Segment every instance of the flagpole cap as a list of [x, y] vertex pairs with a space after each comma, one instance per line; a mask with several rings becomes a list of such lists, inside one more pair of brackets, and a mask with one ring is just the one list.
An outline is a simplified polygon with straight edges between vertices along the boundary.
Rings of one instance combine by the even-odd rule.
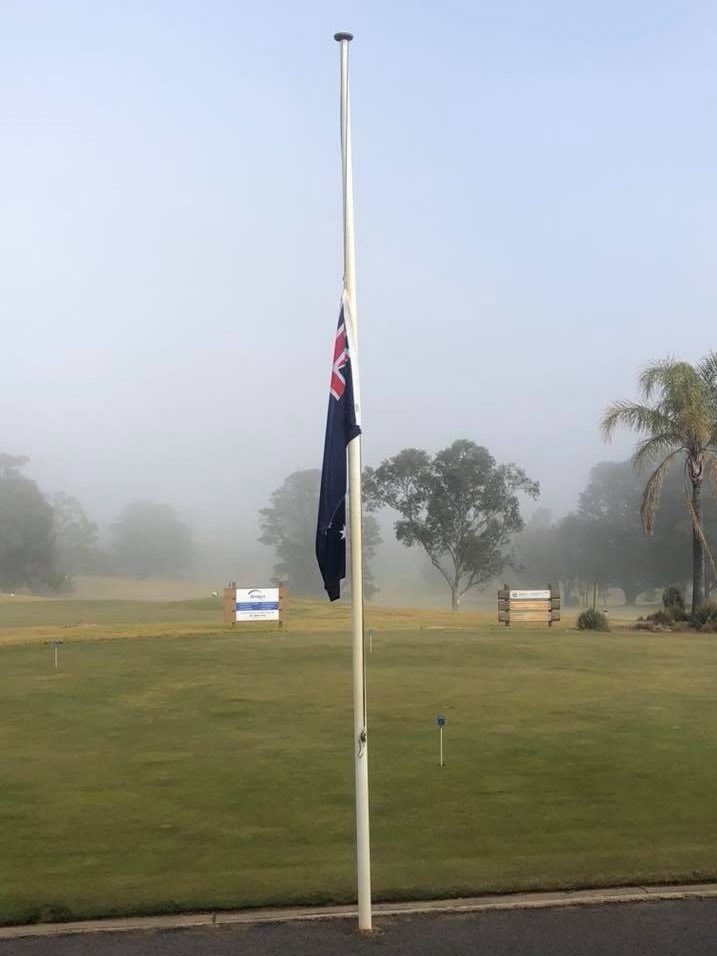
[[353, 34], [346, 32], [338, 32], [334, 35], [334, 39], [338, 42], [345, 41], [350, 41], [354, 39]]

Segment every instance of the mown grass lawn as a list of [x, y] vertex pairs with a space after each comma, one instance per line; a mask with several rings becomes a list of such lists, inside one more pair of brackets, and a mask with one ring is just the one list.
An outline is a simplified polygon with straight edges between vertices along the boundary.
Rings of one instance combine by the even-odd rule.
[[[227, 632], [156, 638], [69, 642], [61, 646], [59, 672], [52, 671], [50, 648], [41, 643], [0, 646], [0, 921], [351, 899], [355, 898], [350, 635], [327, 628], [324, 620], [309, 630], [307, 618], [284, 632]], [[374, 898], [381, 899], [438, 896], [529, 888], [717, 878], [717, 787], [715, 682], [717, 646], [714, 636], [629, 634], [586, 635], [564, 630], [436, 629], [406, 626], [376, 629], [369, 665], [370, 767]], [[445, 714], [445, 768], [438, 768], [438, 712]]]

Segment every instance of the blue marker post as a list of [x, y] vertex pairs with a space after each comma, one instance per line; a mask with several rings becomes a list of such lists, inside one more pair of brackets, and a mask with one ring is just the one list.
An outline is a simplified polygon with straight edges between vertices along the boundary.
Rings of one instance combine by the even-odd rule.
[[439, 766], [444, 767], [443, 750], [443, 731], [445, 724], [445, 717], [439, 714], [436, 719], [436, 723], [439, 728], [440, 750], [440, 759]]

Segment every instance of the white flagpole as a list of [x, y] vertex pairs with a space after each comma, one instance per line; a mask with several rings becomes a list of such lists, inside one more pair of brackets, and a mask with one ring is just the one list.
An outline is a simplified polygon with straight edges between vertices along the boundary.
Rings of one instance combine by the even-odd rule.
[[[348, 444], [348, 469], [352, 606], [353, 688], [357, 875], [359, 930], [368, 931], [372, 929], [371, 895], [368, 769], [362, 565], [361, 440], [359, 435]], [[337, 33], [334, 38], [340, 45], [341, 77], [341, 136], [343, 183], [344, 257], [344, 290], [349, 302], [354, 339], [350, 343], [358, 364], [358, 352], [356, 334], [356, 314], [354, 238], [351, 151], [348, 75], [348, 46], [353, 37], [348, 33]]]

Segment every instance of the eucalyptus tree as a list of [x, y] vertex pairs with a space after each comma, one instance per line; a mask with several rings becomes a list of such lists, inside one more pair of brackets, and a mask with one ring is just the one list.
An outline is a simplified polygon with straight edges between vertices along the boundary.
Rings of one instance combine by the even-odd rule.
[[62, 582], [58, 571], [52, 507], [35, 482], [21, 473], [29, 461], [26, 457], [1, 453], [0, 458], [0, 589], [14, 591], [20, 588], [40, 589], [55, 588]]
[[[275, 579], [284, 583], [292, 594], [318, 597], [325, 593], [317, 568], [314, 554], [316, 523], [321, 477], [319, 469], [308, 469], [291, 473], [271, 495], [269, 506], [259, 510], [261, 535], [258, 542], [274, 548], [276, 559], [274, 566]], [[371, 569], [371, 562], [382, 540], [378, 523], [374, 515], [366, 514], [363, 519], [363, 588], [366, 599], [371, 600], [378, 591]]]
[[376, 469], [367, 468], [364, 477], [364, 492], [367, 508], [374, 510], [386, 506], [398, 513], [394, 528], [397, 540], [407, 547], [420, 546], [450, 589], [452, 610], [457, 610], [463, 594], [495, 578], [512, 560], [509, 547], [512, 536], [524, 528], [520, 507], [519, 493], [537, 499], [540, 484], [529, 479], [523, 470], [514, 464], [498, 464], [486, 448], [466, 439], [457, 441], [432, 456], [422, 449], [408, 448], [383, 461]]

